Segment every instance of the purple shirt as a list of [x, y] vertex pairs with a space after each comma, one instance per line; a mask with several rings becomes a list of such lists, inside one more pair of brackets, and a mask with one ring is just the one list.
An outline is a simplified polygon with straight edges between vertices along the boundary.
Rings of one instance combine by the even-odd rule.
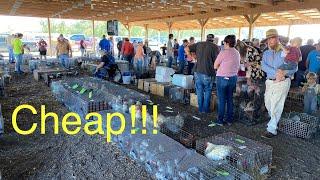
[[240, 55], [238, 51], [234, 48], [229, 48], [231, 49], [224, 49], [224, 50], [220, 52], [215, 61], [215, 66], [218, 65], [219, 65], [219, 67], [217, 71], [217, 76], [228, 77], [236, 76], [238, 73], [240, 65]]

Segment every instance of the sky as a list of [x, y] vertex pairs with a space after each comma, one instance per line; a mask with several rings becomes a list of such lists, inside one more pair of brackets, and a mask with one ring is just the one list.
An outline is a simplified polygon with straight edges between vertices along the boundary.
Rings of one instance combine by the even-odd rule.
[[[28, 32], [41, 32], [41, 28], [40, 23], [41, 20], [46, 20], [48, 19], [40, 18], [27, 17], [9, 16], [0, 16], [0, 33], [7, 33], [5, 32], [14, 33], [19, 32], [23, 33]], [[295, 25], [291, 26], [291, 29], [290, 38], [296, 37], [300, 37], [305, 40], [304, 41], [304, 43], [307, 39], [312, 38], [317, 42], [320, 38], [320, 24], [316, 24], [318, 25]], [[276, 29], [278, 30], [279, 34], [286, 36], [288, 33], [288, 26], [277, 26]], [[257, 32], [261, 32], [256, 34], [256, 36], [253, 37], [260, 36], [256, 38], [262, 38], [261, 36], [263, 36], [264, 32], [265, 31], [269, 28], [275, 28], [273, 27], [257, 27], [255, 28], [260, 30], [254, 30]], [[74, 22], [74, 20], [64, 20], [68, 23], [66, 24]], [[243, 28], [242, 33], [246, 34], [247, 28]]]

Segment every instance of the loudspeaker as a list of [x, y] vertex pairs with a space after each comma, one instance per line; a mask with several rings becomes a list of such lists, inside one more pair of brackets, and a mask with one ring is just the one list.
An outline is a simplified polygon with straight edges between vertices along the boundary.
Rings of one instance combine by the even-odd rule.
[[111, 20], [107, 21], [107, 34], [110, 35], [114, 36], [118, 36], [118, 21], [116, 20]]

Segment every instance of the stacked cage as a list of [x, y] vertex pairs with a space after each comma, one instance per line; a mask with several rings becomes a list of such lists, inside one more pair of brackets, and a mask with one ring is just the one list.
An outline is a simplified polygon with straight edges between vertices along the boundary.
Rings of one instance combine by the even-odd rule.
[[92, 112], [96, 112], [113, 108], [114, 110], [118, 111], [122, 110], [125, 103], [127, 106], [127, 112], [129, 106], [137, 101], [146, 102], [149, 98], [149, 96], [144, 95], [135, 91], [123, 88], [119, 85], [110, 82], [88, 77], [89, 78], [73, 78], [52, 82], [51, 87], [57, 99], [64, 103], [69, 109], [78, 113], [83, 117], [88, 113]]
[[238, 82], [237, 87], [239, 89], [234, 99], [235, 109], [235, 116], [239, 122], [249, 126], [257, 124], [263, 122], [267, 119], [267, 115], [264, 104], [264, 92], [263, 88], [261, 84], [251, 84], [251, 86], [249, 86], [244, 82]]
[[304, 99], [304, 95], [301, 90], [302, 89], [296, 88], [294, 89], [290, 89], [290, 91], [288, 93], [285, 104], [285, 110], [288, 112], [294, 111], [299, 112], [303, 112]]
[[309, 138], [313, 137], [319, 128], [319, 117], [314, 116], [303, 113], [292, 112], [290, 113], [286, 113], [281, 119], [279, 123], [279, 131], [289, 135], [301, 138]]
[[226, 155], [226, 160], [233, 166], [242, 171], [246, 172], [255, 178], [263, 178], [267, 176], [270, 172], [270, 168], [272, 161], [272, 147], [255, 141], [241, 136], [231, 132], [229, 132], [199, 140], [196, 143], [196, 150], [203, 155], [207, 147], [207, 143], [209, 142], [216, 145], [223, 145], [232, 147], [231, 153], [227, 157]]
[[178, 102], [184, 104], [189, 104], [190, 102], [190, 93], [194, 93], [194, 89], [186, 89], [178, 86], [174, 86], [172, 87], [171, 87], [169, 91], [169, 95], [170, 99], [174, 102]]
[[181, 129], [180, 129], [177, 131], [173, 131], [165, 125], [162, 125], [160, 131], [164, 134], [175, 140], [179, 142], [185, 146], [189, 148], [193, 148], [195, 146], [195, 142], [197, 138], [196, 136], [185, 130]]

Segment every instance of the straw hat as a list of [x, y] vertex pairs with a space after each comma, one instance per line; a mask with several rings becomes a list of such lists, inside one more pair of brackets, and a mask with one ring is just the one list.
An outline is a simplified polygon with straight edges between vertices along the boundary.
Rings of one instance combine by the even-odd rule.
[[269, 29], [266, 33], [266, 38], [261, 41], [261, 43], [263, 43], [268, 42], [266, 41], [270, 38], [276, 37], [279, 37], [278, 31], [275, 29]]

